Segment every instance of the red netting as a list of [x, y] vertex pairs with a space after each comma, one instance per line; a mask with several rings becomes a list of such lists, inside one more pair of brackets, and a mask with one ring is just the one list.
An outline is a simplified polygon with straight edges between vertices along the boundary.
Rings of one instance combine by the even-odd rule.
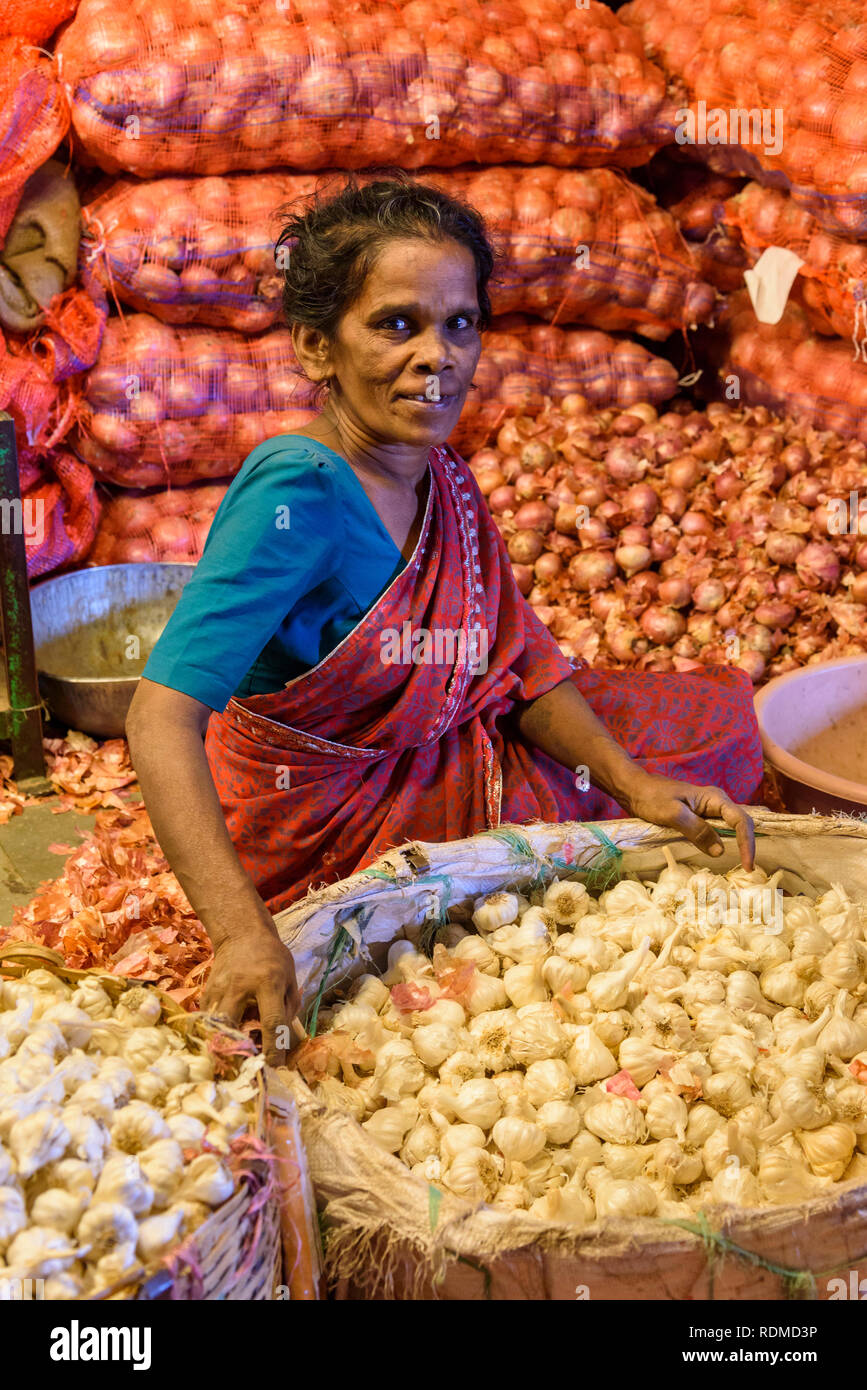
[[791, 189], [793, 196], [831, 229], [867, 238], [867, 29], [863, 0], [835, 0], [834, 5], [808, 0], [690, 0], [633, 0], [618, 15], [641, 32], [647, 51], [672, 78], [684, 81], [690, 92], [692, 120], [671, 133], [722, 172], [736, 170]]
[[195, 562], [200, 558], [211, 522], [229, 486], [225, 483], [196, 485], [149, 492], [126, 492], [103, 499], [102, 517], [94, 546], [87, 558], [90, 565], [137, 562], [166, 561]]
[[[75, 449], [104, 481], [133, 488], [184, 484], [234, 474], [257, 443], [309, 421], [313, 414], [311, 385], [300, 373], [287, 329], [275, 329], [253, 339], [227, 330], [170, 327], [148, 314], [130, 314], [125, 320], [109, 319], [97, 365], [88, 375], [74, 440]], [[510, 316], [484, 337], [483, 353], [452, 444], [458, 449], [477, 448], [507, 415], [540, 406], [546, 394], [558, 399], [577, 391], [596, 403], [625, 405], [641, 400], [666, 400], [676, 393], [677, 371], [630, 339], [618, 342], [599, 330], [564, 330], [545, 324], [528, 325], [521, 316]]]
[[778, 325], [759, 324], [746, 291], [734, 295], [722, 327], [726, 357], [719, 376], [736, 379], [740, 400], [760, 405], [846, 436], [855, 436], [867, 444], [867, 361], [854, 359], [849, 342], [813, 336], [805, 311], [790, 300]]
[[484, 336], [484, 348], [474, 379], [477, 389], [469, 394], [457, 427], [448, 440], [457, 451], [465, 455], [479, 449], [491, 439], [506, 417], [523, 413], [534, 415], [542, 406], [546, 396], [558, 401], [571, 394], [584, 395], [593, 405], [626, 407], [639, 401], [656, 403], [673, 398], [677, 391], [678, 371], [666, 360], [653, 356], [646, 348], [628, 339], [619, 340], [599, 330], [561, 329], [553, 325], [531, 323], [517, 314], [495, 321], [495, 328]]
[[867, 247], [826, 231], [818, 220], [786, 194], [752, 182], [739, 194], [726, 202], [723, 214], [726, 223], [745, 245], [749, 265], [754, 264], [764, 249], [774, 245], [790, 249], [804, 261], [798, 272], [799, 297], [807, 309], [812, 326], [822, 334], [852, 338], [861, 360], [867, 360], [864, 354], [867, 336]]
[[190, 483], [205, 478], [224, 478], [235, 472], [256, 444], [310, 419], [311, 385], [300, 375], [288, 330], [278, 328], [253, 339], [227, 330], [170, 327], [148, 314], [131, 314], [125, 319], [109, 319], [97, 364], [88, 375], [73, 446], [99, 477], [128, 488]]
[[78, 0], [0, 0], [0, 36], [14, 35], [34, 44], [43, 44], [54, 32], [56, 28], [74, 13]]
[[658, 145], [662, 109], [668, 99], [663, 74], [645, 57], [639, 36], [597, 0], [437, 0], [246, 0], [227, 6], [218, 0], [199, 0], [189, 9], [168, 0], [84, 0], [58, 46], [70, 98], [76, 145], [81, 153], [107, 171], [143, 175], [261, 169], [289, 163], [300, 171], [388, 162], [410, 168], [472, 161], [635, 166], [647, 160]]
[[57, 74], [55, 61], [18, 37], [0, 39], [0, 243], [8, 230], [27, 179], [54, 152], [66, 133], [69, 123], [69, 111]]
[[19, 450], [27, 446], [45, 450], [52, 448], [63, 439], [73, 424], [81, 383], [75, 378], [96, 362], [106, 318], [106, 306], [95, 303], [83, 288], [75, 286], [50, 302], [45, 314], [45, 326], [27, 337], [0, 334], [0, 409], [7, 410], [15, 422]]
[[[672, 217], [656, 206], [652, 195], [615, 170], [563, 170], [543, 165], [529, 169], [513, 164], [482, 169], [422, 169], [419, 179], [467, 200], [483, 214], [503, 257], [503, 267], [490, 292], [495, 313], [526, 311], [560, 324], [582, 322], [612, 331], [628, 328], [661, 341], [675, 328], [707, 320], [715, 304], [713, 288], [701, 282]], [[280, 314], [281, 277], [275, 269], [272, 240], [275, 209], [341, 182], [338, 173], [321, 178], [270, 173], [194, 179], [170, 178], [144, 183], [122, 178], [83, 210], [86, 260], [106, 291], [112, 288], [121, 300], [171, 323], [199, 322], [253, 332], [272, 326]]]
[[94, 543], [100, 511], [95, 482], [88, 467], [65, 450], [57, 450], [41, 460], [39, 482], [25, 487], [25, 472], [21, 478], [25, 523], [24, 529], [28, 576], [33, 579], [83, 559]]

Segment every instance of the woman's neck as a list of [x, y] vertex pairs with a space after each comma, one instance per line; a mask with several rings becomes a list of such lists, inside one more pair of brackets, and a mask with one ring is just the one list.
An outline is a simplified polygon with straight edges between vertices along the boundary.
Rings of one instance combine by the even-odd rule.
[[357, 473], [386, 480], [395, 484], [417, 488], [426, 476], [430, 448], [407, 445], [384, 445], [371, 442], [350, 422], [336, 417], [327, 404], [322, 413], [303, 428], [305, 433], [317, 439], [340, 454]]

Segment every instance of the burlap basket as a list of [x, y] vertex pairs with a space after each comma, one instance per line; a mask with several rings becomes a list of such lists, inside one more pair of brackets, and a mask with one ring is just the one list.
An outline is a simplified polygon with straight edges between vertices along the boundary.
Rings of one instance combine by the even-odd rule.
[[[715, 1207], [682, 1225], [661, 1219], [607, 1220], [580, 1231], [457, 1199], [413, 1177], [398, 1159], [384, 1152], [349, 1115], [324, 1109], [297, 1073], [291, 1073], [310, 1169], [326, 1232], [326, 1271], [339, 1298], [644, 1299], [770, 1299], [829, 1296], [829, 1279], [867, 1276], [867, 1185], [841, 1184], [834, 1194], [794, 1206], [752, 1210]], [[302, 997], [310, 1006], [327, 975], [327, 990], [381, 960], [387, 945], [402, 935], [415, 941], [450, 913], [459, 917], [475, 897], [501, 887], [576, 875], [595, 888], [632, 869], [649, 878], [665, 866], [661, 850], [668, 843], [679, 860], [726, 870], [738, 862], [732, 839], [727, 840], [725, 857], [711, 862], [671, 832], [631, 818], [592, 826], [572, 824], [507, 827], [448, 844], [410, 844], [390, 852], [369, 869], [311, 895], [274, 918], [282, 939], [295, 955]], [[850, 894], [867, 899], [867, 821], [844, 817], [779, 815], [757, 808], [757, 862], [768, 871], [785, 869], [781, 885], [789, 893], [840, 882]]]
[[[259, 1143], [243, 1161], [240, 1179], [232, 1196], [160, 1263], [131, 1269], [123, 1280], [80, 1301], [100, 1301], [110, 1298], [144, 1301], [157, 1299], [259, 1301], [272, 1299], [281, 1281], [282, 1265], [279, 1192], [273, 1168], [263, 1146], [269, 1141], [269, 1108], [263, 1069], [259, 1069], [251, 1079], [256, 1113], [255, 1136]], [[95, 970], [83, 971], [67, 967], [59, 953], [44, 947], [10, 942], [0, 948], [0, 976], [25, 976], [29, 970], [43, 967], [74, 987], [85, 978], [96, 978], [114, 1002], [126, 988], [142, 983]], [[222, 1055], [229, 1055], [231, 1041], [249, 1045], [246, 1036], [216, 1024], [203, 1015], [185, 1013], [170, 997], [151, 986], [164, 1007], [161, 1022], [179, 1031], [192, 1051], [207, 1052], [209, 1040], [219, 1035]]]

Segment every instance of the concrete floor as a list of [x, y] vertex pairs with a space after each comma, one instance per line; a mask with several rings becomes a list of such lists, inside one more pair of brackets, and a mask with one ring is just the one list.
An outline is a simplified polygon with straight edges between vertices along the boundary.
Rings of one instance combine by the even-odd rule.
[[[56, 813], [51, 809], [59, 803], [59, 796], [45, 797], [38, 806], [28, 806], [4, 825], [0, 825], [0, 928], [11, 925], [14, 907], [29, 904], [41, 882], [58, 878], [68, 855], [53, 852], [47, 847], [53, 843], [63, 843], [75, 848], [95, 825], [95, 813], [72, 811]], [[62, 736], [65, 730], [46, 726], [47, 736]], [[9, 752], [9, 745], [0, 741], [0, 752]], [[141, 799], [137, 787], [131, 791], [133, 800]]]

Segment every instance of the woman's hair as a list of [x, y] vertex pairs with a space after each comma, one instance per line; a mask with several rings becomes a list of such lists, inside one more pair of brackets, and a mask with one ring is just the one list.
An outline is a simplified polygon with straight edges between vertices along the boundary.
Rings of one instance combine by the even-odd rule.
[[481, 330], [490, 326], [491, 306], [487, 288], [497, 257], [486, 233], [482, 216], [470, 205], [412, 177], [401, 170], [388, 169], [341, 176], [343, 186], [336, 192], [326, 184], [308, 199], [304, 211], [295, 211], [293, 205], [278, 212], [283, 227], [275, 247], [275, 261], [283, 276], [283, 308], [288, 324], [300, 323], [320, 330], [332, 339], [343, 314], [360, 295], [374, 260], [389, 241], [399, 238], [450, 239], [466, 247], [474, 257]]

